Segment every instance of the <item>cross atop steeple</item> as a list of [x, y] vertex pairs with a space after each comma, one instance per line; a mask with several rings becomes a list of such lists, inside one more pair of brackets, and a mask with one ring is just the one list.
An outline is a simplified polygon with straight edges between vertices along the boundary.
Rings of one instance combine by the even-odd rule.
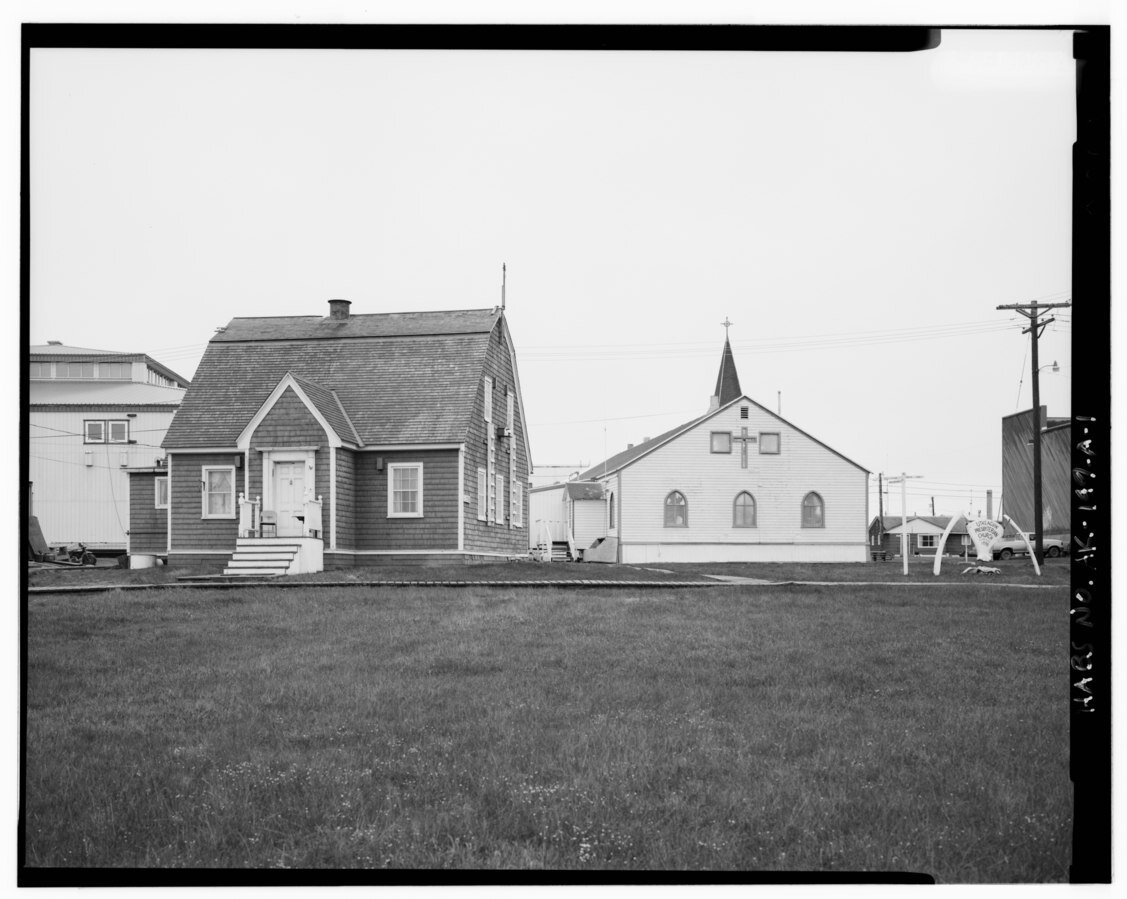
[[735, 323], [730, 322], [726, 316], [725, 321], [721, 323], [725, 328], [725, 336], [726, 342], [728, 339], [728, 328]]

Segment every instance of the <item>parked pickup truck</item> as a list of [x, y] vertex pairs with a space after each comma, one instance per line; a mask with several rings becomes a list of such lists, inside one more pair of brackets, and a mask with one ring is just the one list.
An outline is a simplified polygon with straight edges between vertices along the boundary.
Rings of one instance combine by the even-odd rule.
[[[995, 559], [1008, 559], [1016, 555], [1028, 555], [1029, 551], [1024, 541], [1020, 535], [1001, 537], [992, 547], [992, 554]], [[1044, 536], [1042, 540], [1045, 557], [1055, 558], [1067, 552], [1066, 544], [1059, 538]], [[1029, 543], [1035, 546], [1034, 535], [1028, 534]]]

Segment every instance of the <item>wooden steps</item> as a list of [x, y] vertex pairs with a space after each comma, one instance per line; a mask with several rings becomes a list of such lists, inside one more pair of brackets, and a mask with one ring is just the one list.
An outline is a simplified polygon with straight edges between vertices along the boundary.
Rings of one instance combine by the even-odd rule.
[[266, 538], [240, 538], [237, 542], [236, 549], [223, 573], [226, 577], [273, 577], [287, 574], [299, 552], [299, 545], [281, 540]]

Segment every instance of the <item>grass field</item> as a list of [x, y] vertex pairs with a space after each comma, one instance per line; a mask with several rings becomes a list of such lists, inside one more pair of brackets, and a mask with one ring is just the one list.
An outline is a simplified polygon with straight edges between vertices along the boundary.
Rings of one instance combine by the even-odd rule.
[[1038, 882], [1066, 880], [1071, 827], [1067, 713], [1067, 590], [1031, 590], [971, 582], [963, 589], [866, 587], [601, 590], [330, 588], [120, 592], [29, 597], [25, 863], [31, 866], [348, 867], [890, 871], [927, 872], [942, 882]]
[[[709, 563], [640, 565], [510, 562], [425, 567], [406, 564], [385, 564], [290, 577], [286, 583], [359, 583], [389, 581], [477, 582], [548, 581], [643, 581], [675, 585], [680, 582], [700, 580], [710, 574], [752, 578], [771, 581], [864, 582], [902, 583], [906, 581], [968, 585], [985, 579], [993, 583], [1056, 585], [1068, 585], [1070, 565], [1068, 558], [1047, 560], [1037, 577], [1029, 560], [1019, 558], [991, 563], [1000, 573], [989, 578], [963, 573], [969, 565], [958, 558], [945, 558], [939, 576], [933, 576], [931, 557], [911, 557], [908, 577], [904, 576], [901, 560], [878, 563]], [[131, 570], [114, 568], [106, 561], [106, 568], [37, 568], [29, 571], [29, 585], [33, 588], [103, 584], [140, 585], [172, 585], [189, 571], [178, 566]]]

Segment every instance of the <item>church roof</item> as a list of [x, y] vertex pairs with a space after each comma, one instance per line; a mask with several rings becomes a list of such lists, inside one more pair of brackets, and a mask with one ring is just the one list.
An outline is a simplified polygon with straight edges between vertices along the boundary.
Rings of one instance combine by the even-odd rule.
[[265, 318], [236, 318], [211, 339], [199, 367], [162, 444], [168, 449], [234, 446], [240, 433], [287, 372], [291, 374], [342, 438], [351, 439], [353, 433], [362, 444], [461, 443], [466, 438], [492, 331], [503, 319], [499, 309], [359, 315], [340, 320], [317, 316]]
[[742, 395], [730, 342], [726, 337], [724, 346], [714, 395], [719, 398], [719, 405], [723, 406]]
[[613, 456], [581, 473], [578, 480], [596, 479], [626, 467], [638, 459], [723, 411], [738, 401], [743, 401], [760, 409], [783, 424], [813, 441], [838, 457], [865, 472], [870, 471], [797, 426], [748, 397], [741, 394], [732, 399], [729, 403], [722, 403], [720, 407]]

